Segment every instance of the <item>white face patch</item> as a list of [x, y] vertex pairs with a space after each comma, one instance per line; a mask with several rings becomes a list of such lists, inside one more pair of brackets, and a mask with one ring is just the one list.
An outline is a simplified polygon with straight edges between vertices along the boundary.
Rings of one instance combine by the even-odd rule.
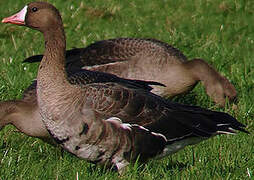
[[19, 19], [23, 21], [25, 21], [26, 13], [27, 15], [27, 10], [28, 6], [27, 5], [16, 15], [19, 15]]

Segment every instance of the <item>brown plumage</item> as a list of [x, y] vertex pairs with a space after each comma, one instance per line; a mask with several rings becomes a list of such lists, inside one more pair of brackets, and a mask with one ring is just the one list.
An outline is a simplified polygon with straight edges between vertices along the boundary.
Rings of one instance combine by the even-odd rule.
[[201, 108], [172, 103], [146, 90], [115, 82], [95, 83], [70, 83], [65, 72], [65, 37], [61, 17], [56, 8], [50, 4], [43, 2], [33, 2], [24, 7], [21, 11], [13, 16], [3, 19], [3, 23], [10, 23], [24, 25], [42, 32], [45, 40], [45, 49], [44, 56], [39, 68], [37, 79], [37, 98], [40, 112], [43, 122], [50, 134], [63, 148], [79, 157], [93, 162], [115, 167], [120, 171], [131, 162], [135, 161], [139, 157], [140, 162], [145, 162], [151, 158], [162, 157], [175, 152], [190, 144], [194, 144], [200, 141], [219, 134], [227, 133], [231, 134], [238, 130], [245, 132], [244, 128], [245, 126], [229, 115], [225, 113], [206, 110]]
[[[36, 92], [37, 81], [35, 81], [24, 91], [22, 99], [18, 100], [14, 100], [4, 101], [0, 102], [0, 129], [4, 128], [6, 125], [10, 124], [14, 126], [21, 132], [29, 136], [35, 137], [39, 138], [48, 143], [55, 145], [53, 138], [49, 134], [42, 121], [39, 111]], [[152, 89], [149, 85], [160, 85], [159, 83], [153, 82], [134, 80], [123, 79], [111, 74], [107, 74], [102, 72], [95, 72], [84, 70], [80, 70], [75, 73], [69, 73], [68, 79], [72, 84], [79, 83], [81, 84], [94, 83], [116, 82], [122, 84], [130, 86], [133, 88], [141, 88], [148, 91]]]
[[[166, 85], [165, 87], [154, 87], [152, 92], [162, 96], [172, 97], [192, 90], [199, 81], [204, 85], [207, 93], [212, 99], [216, 103], [221, 106], [224, 106], [227, 98], [232, 102], [236, 97], [237, 93], [233, 85], [225, 77], [221, 75], [211, 66], [202, 59], [193, 59], [188, 61], [186, 57], [177, 49], [163, 42], [153, 39], [116, 38], [118, 39], [112, 39], [100, 41], [94, 43], [85, 48], [79, 48], [66, 51], [66, 66], [69, 71], [74, 71], [81, 68], [112, 73], [124, 78], [148, 80], [156, 81]], [[41, 61], [43, 55], [37, 55], [28, 58], [23, 62], [36, 62]]]
[[24, 96], [23, 98], [19, 100], [15, 100], [5, 101], [0, 102], [0, 129], [4, 128], [6, 125], [11, 124], [15, 126], [19, 131], [26, 134], [26, 135], [39, 138], [46, 142], [50, 144], [55, 144], [53, 140], [48, 133], [46, 128], [41, 119], [41, 117], [39, 113], [39, 109], [37, 103], [36, 93], [36, 89], [33, 87], [34, 88], [29, 88], [24, 92]]

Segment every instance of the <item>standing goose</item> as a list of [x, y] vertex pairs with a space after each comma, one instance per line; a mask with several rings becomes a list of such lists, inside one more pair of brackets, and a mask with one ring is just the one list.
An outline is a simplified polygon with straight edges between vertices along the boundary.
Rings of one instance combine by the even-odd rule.
[[[66, 65], [68, 70], [74, 71], [81, 68], [112, 73], [124, 78], [148, 80], [156, 81], [166, 85], [165, 87], [154, 87], [152, 92], [162, 96], [172, 97], [192, 90], [199, 81], [205, 86], [206, 92], [212, 99], [216, 103], [221, 106], [224, 106], [227, 98], [232, 102], [236, 97], [237, 93], [233, 85], [225, 77], [221, 75], [212, 67], [203, 60], [201, 59], [195, 59], [188, 61], [187, 59], [178, 49], [174, 48], [166, 43], [153, 39], [116, 38], [118, 39], [112, 39], [100, 41], [94, 43], [85, 48], [79, 48], [66, 51]], [[42, 59], [43, 55], [36, 55], [26, 59], [25, 62], [37, 62]]]
[[85, 84], [69, 82], [65, 70], [65, 36], [60, 14], [55, 7], [48, 3], [44, 2], [33, 2], [24, 7], [21, 11], [10, 17], [3, 19], [2, 22], [15, 24], [24, 25], [42, 32], [45, 40], [45, 49], [44, 56], [40, 65], [37, 78], [37, 98], [41, 116], [44, 124], [49, 132], [56, 142], [62, 146], [68, 151], [77, 156], [93, 162], [115, 167], [120, 171], [130, 163], [138, 159], [142, 162], [146, 162], [150, 158], [162, 157], [175, 152], [190, 144], [194, 144], [218, 134], [227, 134], [235, 133], [235, 130], [247, 132], [244, 128], [245, 126], [229, 115], [225, 113], [206, 110], [198, 107], [194, 107], [171, 103], [160, 97], [145, 90], [138, 88], [134, 88], [117, 83], [91, 83]]

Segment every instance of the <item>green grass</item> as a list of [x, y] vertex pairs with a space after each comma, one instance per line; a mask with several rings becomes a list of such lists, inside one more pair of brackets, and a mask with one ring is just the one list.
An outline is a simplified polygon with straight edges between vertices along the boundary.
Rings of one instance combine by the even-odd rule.
[[[126, 173], [120, 177], [116, 172], [106, 171], [102, 168], [96, 167], [65, 152], [62, 157], [60, 149], [46, 144], [39, 140], [15, 132], [14, 127], [6, 127], [0, 133], [0, 179], [73, 179], [77, 178], [82, 179], [215, 179], [254, 179], [254, 95], [254, 65], [253, 61], [254, 39], [254, 2], [250, 0], [180, 0], [176, 1], [168, 0], [147, 1], [143, 0], [130, 1], [126, 0], [118, 1], [114, 0], [96, 1], [89, 0], [83, 1], [59, 0], [51, 1], [61, 12], [63, 17], [67, 39], [68, 48], [86, 46], [95, 41], [104, 39], [120, 37], [136, 37], [155, 38], [166, 42], [178, 48], [189, 58], [199, 57], [205, 59], [230, 80], [235, 86], [238, 92], [238, 109], [233, 111], [230, 107], [222, 108], [216, 107], [207, 96], [202, 86], [198, 85], [191, 93], [174, 100], [197, 105], [211, 109], [227, 112], [233, 115], [241, 122], [247, 125], [250, 135], [241, 133], [235, 136], [219, 136], [192, 147], [188, 147], [178, 153], [159, 161], [152, 161], [142, 166], [130, 166]], [[29, 85], [32, 79], [36, 77], [37, 65], [21, 64], [22, 60], [31, 55], [42, 53], [44, 48], [44, 42], [40, 33], [26, 28], [12, 25], [0, 24], [0, 100], [6, 100], [20, 98], [24, 89]], [[28, 0], [0, 0], [0, 6], [1, 18], [8, 16], [21, 9]]]

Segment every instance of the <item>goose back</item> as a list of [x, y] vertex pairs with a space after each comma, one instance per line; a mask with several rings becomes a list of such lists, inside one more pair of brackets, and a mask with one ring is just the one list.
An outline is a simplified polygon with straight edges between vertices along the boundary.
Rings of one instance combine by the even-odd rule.
[[[237, 93], [234, 87], [228, 79], [218, 73], [215, 69], [202, 59], [197, 59], [189, 60], [177, 49], [164, 42], [154, 39], [121, 38], [114, 39], [98, 41], [85, 48], [75, 48], [66, 52], [66, 63], [67, 71], [75, 71], [81, 68], [92, 70], [105, 72], [114, 74], [124, 78], [139, 79], [149, 81], [155, 81], [163, 84], [167, 87], [154, 87], [152, 92], [163, 96], [172, 97], [189, 91], [193, 89], [199, 81], [205, 86], [207, 94], [220, 106], [224, 106], [227, 98], [231, 101], [233, 101], [237, 95]], [[36, 55], [26, 59], [25, 62], [37, 62], [42, 59], [42, 55]]]

